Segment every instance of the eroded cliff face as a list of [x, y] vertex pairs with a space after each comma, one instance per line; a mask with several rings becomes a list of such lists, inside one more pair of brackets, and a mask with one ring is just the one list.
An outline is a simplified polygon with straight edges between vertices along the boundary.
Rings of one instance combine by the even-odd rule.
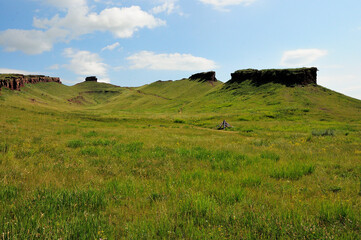
[[256, 85], [260, 85], [268, 83], [277, 83], [282, 84], [287, 86], [304, 85], [313, 84], [317, 84], [317, 68], [313, 67], [311, 68], [284, 69], [271, 69], [261, 70], [251, 69], [239, 70], [231, 74], [231, 79], [225, 84], [240, 83], [247, 80], [249, 80]]
[[217, 81], [216, 77], [216, 73], [213, 71], [209, 71], [211, 72], [205, 72], [194, 74], [188, 78], [191, 79], [189, 80], [204, 82], [208, 81], [212, 82], [216, 82]]
[[98, 80], [96, 76], [88, 76], [90, 77], [86, 77], [85, 80], [87, 82], [91, 81], [92, 82], [97, 82], [97, 80]]
[[62, 84], [61, 83], [60, 78], [41, 75], [32, 75], [12, 74], [0, 74], [0, 90], [2, 87], [6, 87], [13, 90], [20, 90], [21, 87], [28, 83], [32, 84], [42, 82], [54, 82]]

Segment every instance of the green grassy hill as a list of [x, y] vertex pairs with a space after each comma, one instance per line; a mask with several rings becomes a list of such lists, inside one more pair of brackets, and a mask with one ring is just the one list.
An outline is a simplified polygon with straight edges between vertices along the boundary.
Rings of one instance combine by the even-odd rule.
[[[126, 88], [104, 83], [86, 82], [71, 86], [54, 83], [40, 83], [26, 86], [17, 92], [2, 88], [0, 98], [0, 236], [5, 239], [242, 239], [358, 239], [361, 233], [361, 101], [343, 95], [320, 86], [311, 85], [288, 87], [280, 84], [270, 83], [257, 86], [248, 81], [230, 84], [191, 81], [185, 80], [158, 82], [135, 88]], [[234, 127], [224, 131], [215, 130], [224, 119]]]

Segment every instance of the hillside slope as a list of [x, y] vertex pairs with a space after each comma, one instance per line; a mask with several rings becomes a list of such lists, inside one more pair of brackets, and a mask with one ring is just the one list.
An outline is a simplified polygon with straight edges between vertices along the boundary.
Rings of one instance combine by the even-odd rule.
[[[103, 83], [88, 82], [69, 87], [55, 83], [41, 83], [25, 86], [19, 92], [4, 88], [0, 92], [0, 231], [6, 239], [71, 239], [75, 238], [98, 239], [338, 239], [358, 239], [361, 233], [361, 190], [360, 186], [361, 172], [361, 102], [317, 85], [298, 85], [290, 87], [277, 83], [256, 84], [248, 79], [231, 83], [191, 81], [185, 79], [178, 81], [158, 82], [136, 88], [123, 88]], [[224, 119], [233, 126], [225, 131], [215, 130]]]
[[249, 81], [240, 83], [226, 84], [219, 82], [200, 82], [184, 79], [176, 81], [161, 81], [135, 88], [126, 88], [104, 83], [84, 82], [70, 87], [55, 83], [39, 83], [34, 85], [28, 84], [20, 91], [11, 91], [4, 88], [2, 92], [1, 100], [2, 105], [12, 105], [24, 108], [50, 109], [61, 111], [98, 111], [102, 113], [115, 115], [119, 112], [156, 113], [162, 113], [175, 115], [204, 114], [217, 114], [229, 116], [241, 116], [247, 120], [288, 120], [295, 120], [303, 118], [310, 119], [314, 118], [328, 120], [359, 120], [361, 108], [361, 101], [338, 93], [316, 85], [288, 87], [280, 84], [269, 83], [258, 86]]

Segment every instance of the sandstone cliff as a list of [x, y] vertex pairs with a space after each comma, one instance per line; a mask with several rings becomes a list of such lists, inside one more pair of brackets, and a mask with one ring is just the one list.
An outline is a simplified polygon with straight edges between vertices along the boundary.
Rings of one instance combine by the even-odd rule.
[[247, 80], [249, 80], [256, 85], [260, 85], [268, 83], [277, 83], [282, 84], [288, 86], [300, 85], [317, 84], [317, 68], [313, 67], [311, 68], [284, 69], [273, 69], [261, 70], [251, 69], [239, 70], [231, 74], [231, 79], [225, 84], [240, 83]]
[[96, 76], [88, 76], [90, 77], [86, 77], [85, 80], [86, 81], [97, 82], [97, 80], [98, 80]]
[[209, 81], [214, 82], [218, 81], [217, 80], [215, 76], [216, 73], [213, 71], [209, 71], [211, 72], [204, 72], [195, 74], [189, 77], [190, 80], [204, 82]]
[[6, 87], [13, 90], [21, 90], [19, 89], [25, 85], [25, 84], [30, 83], [32, 84], [42, 82], [56, 82], [61, 84], [60, 78], [52, 77], [41, 75], [32, 75], [12, 74], [0, 74], [0, 90], [2, 87]]

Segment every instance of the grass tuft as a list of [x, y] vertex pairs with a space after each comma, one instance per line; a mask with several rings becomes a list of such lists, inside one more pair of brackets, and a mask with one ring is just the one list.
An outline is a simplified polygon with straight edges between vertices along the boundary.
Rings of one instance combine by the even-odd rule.
[[85, 144], [83, 140], [71, 140], [67, 142], [66, 146], [70, 148], [79, 148], [85, 146]]
[[181, 119], [176, 119], [172, 122], [177, 123], [185, 123], [185, 121]]
[[340, 202], [334, 203], [326, 202], [321, 205], [321, 207], [319, 211], [319, 221], [324, 224], [327, 225], [335, 224], [336, 223], [344, 225], [349, 224], [353, 225], [357, 225], [357, 221], [355, 218], [354, 214], [348, 204]]
[[312, 136], [333, 136], [331, 137], [335, 136], [334, 130], [330, 129], [325, 129], [327, 130], [313, 130], [312, 132]]
[[271, 172], [270, 176], [277, 179], [282, 179], [297, 180], [306, 175], [309, 175], [313, 173], [316, 167], [312, 164], [292, 163], [284, 166], [278, 167], [277, 167]]
[[260, 157], [263, 159], [268, 159], [276, 162], [280, 160], [280, 156], [277, 154], [273, 152], [266, 151], [266, 152], [261, 153]]

